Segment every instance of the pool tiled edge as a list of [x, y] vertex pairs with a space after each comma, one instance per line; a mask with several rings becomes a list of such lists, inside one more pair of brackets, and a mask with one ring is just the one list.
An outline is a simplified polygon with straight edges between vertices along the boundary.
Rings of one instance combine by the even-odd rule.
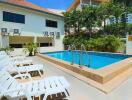
[[[60, 66], [63, 68], [67, 69], [76, 73], [92, 80], [93, 80], [101, 85], [105, 85], [104, 86], [111, 81], [116, 77], [123, 73], [124, 72], [132, 68], [132, 63], [129, 61], [132, 60], [132, 58], [128, 58], [119, 62], [115, 63], [104, 68], [98, 70], [94, 70], [89, 68], [86, 68], [84, 67], [80, 69], [78, 66], [79, 65], [72, 65], [69, 63], [62, 60], [59, 60], [55, 58], [50, 57], [45, 55], [39, 54], [36, 55], [46, 60], [48, 60], [48, 61]], [[127, 80], [127, 75], [126, 78]]]

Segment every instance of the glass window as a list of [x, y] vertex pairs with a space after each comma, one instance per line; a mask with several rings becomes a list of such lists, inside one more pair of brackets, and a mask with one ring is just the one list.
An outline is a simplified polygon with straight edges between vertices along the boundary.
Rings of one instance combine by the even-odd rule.
[[47, 47], [52, 46], [52, 43], [40, 43], [40, 47]]
[[25, 15], [17, 14], [4, 11], [3, 12], [3, 21], [12, 22], [19, 23], [23, 23], [24, 25], [25, 21]]
[[10, 44], [10, 47], [13, 48], [23, 48], [23, 44]]
[[56, 39], [60, 39], [60, 32], [57, 32], [56, 35]]
[[58, 27], [57, 22], [58, 21], [46, 20], [46, 26], [48, 27], [52, 27], [57, 28]]

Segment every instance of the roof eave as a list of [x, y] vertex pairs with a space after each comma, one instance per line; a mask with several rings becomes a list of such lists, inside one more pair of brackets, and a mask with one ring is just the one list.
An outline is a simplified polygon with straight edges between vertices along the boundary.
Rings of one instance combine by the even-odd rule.
[[78, 5], [79, 5], [80, 1], [81, 0], [74, 0], [71, 5], [70, 5], [66, 11], [69, 12]]
[[[80, 1], [81, 0], [74, 0], [70, 6], [68, 7], [66, 11], [69, 12], [73, 9], [79, 5]], [[110, 1], [108, 0], [94, 0], [101, 3]]]
[[0, 1], [0, 3], [2, 3], [12, 5], [14, 6], [23, 8], [36, 11], [42, 13], [53, 15], [58, 17], [62, 17], [63, 18], [65, 16], [61, 15], [55, 14], [47, 12], [40, 10], [35, 9], [28, 7], [23, 6], [11, 3], [4, 1]]

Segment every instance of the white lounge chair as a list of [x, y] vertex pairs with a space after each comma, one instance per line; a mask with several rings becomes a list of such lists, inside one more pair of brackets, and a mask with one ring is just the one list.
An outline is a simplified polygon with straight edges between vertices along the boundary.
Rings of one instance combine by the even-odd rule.
[[55, 76], [51, 78], [46, 78], [44, 79], [45, 85], [46, 89], [45, 87], [46, 91], [45, 95], [43, 99], [44, 100], [46, 100], [47, 96], [50, 95], [52, 99], [52, 94], [55, 94], [57, 97], [57, 93], [63, 93], [64, 92], [66, 96], [69, 96], [69, 93], [67, 93], [67, 89], [70, 85], [69, 84], [64, 77], [59, 77], [59, 78]]
[[0, 55], [6, 55], [8, 54], [4, 51], [0, 51]]
[[44, 74], [44, 66], [39, 64], [31, 65], [27, 66], [17, 67], [17, 64], [12, 61], [8, 61], [8, 57], [6, 56], [0, 56], [0, 66], [1, 64], [0, 69], [1, 69], [9, 71], [11, 73], [15, 73], [16, 72], [21, 73], [26, 72], [27, 73], [33, 71], [37, 71], [42, 78], [42, 75], [41, 70]]
[[30, 59], [28, 59], [24, 56], [21, 56], [11, 57], [8, 55], [7, 55], [5, 51], [0, 51], [0, 56], [4, 56], [4, 57], [6, 60], [7, 61], [13, 62], [15, 66], [16, 65], [20, 66], [25, 65], [32, 65], [33, 63], [34, 62]]
[[33, 63], [33, 61], [29, 59], [27, 60], [20, 60], [22, 61], [18, 60], [13, 60], [9, 61], [12, 62], [14, 65], [19, 66], [28, 65], [32, 65]]
[[34, 64], [36, 65], [25, 66], [19, 67], [15, 66], [15, 67], [17, 70], [17, 72], [21, 73], [25, 72], [28, 73], [34, 71], [38, 72], [41, 78], [43, 76], [41, 72], [42, 71], [44, 75], [44, 66], [39, 64]]
[[[7, 71], [11, 73], [19, 73], [17, 74], [22, 73], [28, 73], [34, 71], [38, 72], [41, 78], [43, 76], [41, 72], [42, 71], [44, 75], [44, 66], [39, 64], [38, 64], [27, 66], [18, 67], [13, 65], [14, 64], [8, 63], [10, 64], [5, 64], [1, 65], [4, 67], [0, 67], [2, 69]], [[21, 78], [23, 78], [22, 76]]]
[[45, 94], [44, 98], [42, 99], [45, 100], [46, 100], [47, 96], [50, 95], [65, 92], [63, 93], [67, 94], [66, 90], [69, 86], [69, 84], [64, 77], [51, 77], [40, 80], [35, 80], [35, 81], [33, 80], [29, 82], [25, 83], [19, 83], [11, 76], [10, 75], [8, 72], [4, 71], [0, 71], [0, 90], [1, 88], [0, 92], [2, 92], [2, 94], [7, 95], [13, 98], [22, 96], [26, 96], [28, 100], [32, 100], [31, 96], [40, 96], [41, 94]]

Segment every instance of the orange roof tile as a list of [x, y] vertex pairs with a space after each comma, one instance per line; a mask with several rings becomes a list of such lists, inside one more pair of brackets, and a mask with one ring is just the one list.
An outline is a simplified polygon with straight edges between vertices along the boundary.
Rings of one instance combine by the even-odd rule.
[[28, 2], [25, 0], [4, 0], [3, 2], [15, 5], [23, 7], [28, 8], [35, 10], [41, 11], [47, 13], [55, 15], [62, 16], [62, 15], [48, 10], [42, 7], [36, 5], [30, 2]]

